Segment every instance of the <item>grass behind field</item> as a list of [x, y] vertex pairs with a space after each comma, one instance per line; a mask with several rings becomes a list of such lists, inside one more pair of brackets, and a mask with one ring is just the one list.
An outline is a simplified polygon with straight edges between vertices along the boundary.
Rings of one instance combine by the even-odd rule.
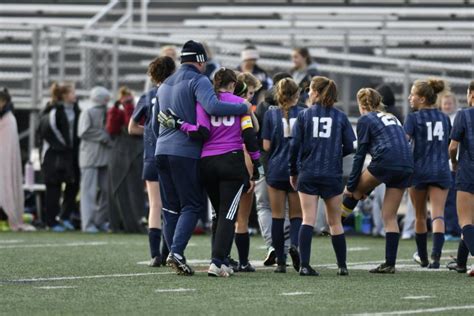
[[[399, 272], [394, 275], [372, 275], [367, 272], [368, 267], [375, 266], [384, 256], [384, 240], [361, 237], [348, 237], [350, 277], [336, 277], [335, 261], [330, 238], [320, 237], [313, 239], [312, 263], [320, 273], [322, 277], [310, 278], [300, 277], [290, 266], [286, 275], [274, 274], [271, 269], [260, 267], [256, 273], [239, 274], [227, 279], [208, 278], [205, 264], [193, 265], [198, 272], [192, 277], [175, 276], [168, 267], [152, 268], [136, 263], [148, 260], [147, 236], [138, 235], [86, 235], [78, 233], [58, 234], [39, 232], [35, 233], [0, 233], [0, 313], [11, 315], [42, 314], [92, 314], [221, 315], [225, 314], [236, 315], [299, 315], [306, 314], [334, 315], [401, 311], [470, 305], [474, 280], [464, 275], [446, 271], [417, 271], [410, 259], [415, 248], [414, 241], [401, 241], [399, 252]], [[187, 258], [207, 260], [210, 252], [209, 236], [194, 236], [186, 253]], [[251, 259], [262, 261], [266, 252], [261, 238], [255, 236], [251, 241]], [[438, 314], [461, 315], [472, 314], [474, 309], [443, 310]], [[457, 249], [457, 242], [446, 242], [447, 256]], [[404, 299], [409, 296], [427, 296], [423, 299]], [[158, 292], [183, 288], [183, 292]], [[281, 295], [297, 292], [301, 295]]]

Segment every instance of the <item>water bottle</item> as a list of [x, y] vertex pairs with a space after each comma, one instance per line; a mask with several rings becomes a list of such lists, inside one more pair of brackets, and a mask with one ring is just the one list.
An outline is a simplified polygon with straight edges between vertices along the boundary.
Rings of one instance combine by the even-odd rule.
[[366, 235], [370, 235], [372, 230], [372, 225], [371, 216], [367, 214], [365, 215], [363, 215], [362, 222], [362, 233]]
[[35, 183], [34, 174], [35, 173], [33, 165], [29, 160], [25, 165], [25, 185], [29, 187], [32, 187], [34, 184]]
[[361, 211], [360, 210], [356, 210], [354, 213], [355, 231], [359, 233], [362, 232], [362, 225], [363, 215]]

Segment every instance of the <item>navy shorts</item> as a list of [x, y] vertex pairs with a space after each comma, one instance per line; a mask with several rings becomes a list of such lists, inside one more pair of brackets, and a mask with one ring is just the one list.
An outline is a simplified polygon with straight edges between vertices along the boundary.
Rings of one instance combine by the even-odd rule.
[[298, 184], [297, 187], [298, 191], [306, 194], [313, 195], [317, 195], [324, 199], [328, 199], [338, 195], [342, 194], [344, 188], [342, 178], [325, 178], [323, 179], [316, 179], [319, 181], [302, 181], [298, 180]]
[[397, 188], [402, 189], [407, 188], [411, 186], [412, 177], [413, 173], [412, 171], [408, 171], [388, 169], [374, 166], [370, 164], [367, 169], [376, 179], [385, 184], [387, 188]]
[[158, 182], [159, 180], [158, 173], [158, 169], [157, 165], [155, 161], [145, 161], [143, 165], [143, 168], [142, 179], [148, 181]]
[[455, 187], [457, 191], [461, 191], [466, 192], [473, 194], [474, 194], [474, 183], [460, 182], [456, 182], [456, 186]]
[[277, 190], [283, 191], [291, 193], [292, 192], [296, 192], [292, 187], [289, 181], [272, 181], [267, 179], [267, 184], [271, 187]]
[[443, 190], [446, 190], [450, 188], [451, 186], [451, 181], [447, 180], [449, 181], [430, 182], [420, 183], [413, 184], [414, 188], [417, 190], [427, 190], [429, 186], [437, 187]]

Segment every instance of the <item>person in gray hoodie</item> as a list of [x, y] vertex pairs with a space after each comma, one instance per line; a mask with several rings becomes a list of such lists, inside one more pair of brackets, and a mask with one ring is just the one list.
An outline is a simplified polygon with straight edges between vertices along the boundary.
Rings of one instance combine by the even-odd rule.
[[[107, 167], [110, 157], [110, 149], [112, 145], [112, 141], [105, 128], [106, 120], [107, 105], [111, 97], [110, 93], [105, 87], [96, 86], [91, 91], [90, 100], [92, 105], [81, 113], [78, 128], [78, 135], [81, 139], [79, 155], [79, 163], [81, 170], [81, 191], [80, 195], [81, 203], [81, 227], [83, 232], [95, 233], [101, 230], [107, 230], [108, 222], [108, 196], [107, 192], [108, 182]], [[96, 195], [99, 189], [99, 196]]]

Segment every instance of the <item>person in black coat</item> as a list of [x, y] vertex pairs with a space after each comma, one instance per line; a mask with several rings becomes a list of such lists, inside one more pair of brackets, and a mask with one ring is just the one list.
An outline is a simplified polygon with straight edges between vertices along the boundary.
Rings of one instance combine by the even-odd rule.
[[[51, 100], [41, 114], [38, 131], [40, 138], [40, 147], [41, 167], [46, 187], [45, 214], [46, 225], [54, 232], [61, 232], [75, 229], [70, 220], [71, 213], [78, 210], [76, 198], [79, 189], [80, 177], [78, 162], [79, 140], [77, 133], [77, 128], [80, 110], [77, 104], [73, 85], [61, 85], [54, 82], [51, 88]], [[66, 184], [63, 196], [62, 213], [60, 203], [63, 182]]]

